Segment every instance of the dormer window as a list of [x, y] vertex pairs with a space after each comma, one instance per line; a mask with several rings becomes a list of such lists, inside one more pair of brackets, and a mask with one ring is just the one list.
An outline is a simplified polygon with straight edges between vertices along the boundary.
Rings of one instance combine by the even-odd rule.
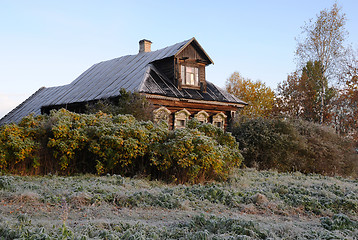
[[181, 66], [181, 75], [182, 85], [191, 86], [199, 86], [199, 68], [197, 67], [182, 65]]

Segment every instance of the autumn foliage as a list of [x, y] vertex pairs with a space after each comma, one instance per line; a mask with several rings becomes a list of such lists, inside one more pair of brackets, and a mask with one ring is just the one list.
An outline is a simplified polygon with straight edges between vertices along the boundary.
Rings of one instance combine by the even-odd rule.
[[272, 107], [273, 109], [275, 99], [275, 95], [273, 91], [261, 81], [253, 81], [249, 78], [245, 78], [238, 73], [239, 72], [234, 72], [226, 82], [226, 90], [230, 93], [244, 101], [248, 104], [244, 109], [240, 110], [240, 115], [251, 117], [267, 117], [271, 115]]
[[57, 111], [53, 111], [48, 115], [42, 115], [35, 117], [31, 115], [25, 118], [18, 124], [3, 125], [0, 129], [0, 169], [4, 172], [18, 174], [46, 174], [50, 172], [59, 174], [92, 173], [102, 174], [113, 173], [131, 176], [139, 174], [179, 182], [201, 182], [214, 179], [226, 179], [232, 167], [241, 165], [242, 157], [234, 137], [221, 129], [209, 124], [202, 124], [195, 120], [190, 120], [188, 128], [169, 131], [166, 123], [155, 124], [150, 121], [138, 121], [131, 115], [112, 115], [99, 112], [95, 114], [78, 114], [62, 109]]
[[[309, 61], [301, 72], [297, 71], [288, 76], [286, 81], [282, 82], [278, 87], [277, 92], [276, 105], [274, 109], [280, 114], [289, 117], [294, 117], [313, 122], [320, 123], [330, 123], [332, 116], [333, 100], [336, 94], [336, 90], [332, 87], [328, 87], [327, 79], [322, 74], [322, 64], [317, 61], [313, 62]], [[323, 87], [326, 91], [321, 91]], [[325, 104], [322, 105], [322, 100]]]

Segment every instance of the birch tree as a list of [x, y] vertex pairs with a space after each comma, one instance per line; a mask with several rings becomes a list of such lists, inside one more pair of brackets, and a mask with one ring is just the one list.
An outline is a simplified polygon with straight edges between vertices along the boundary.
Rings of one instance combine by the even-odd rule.
[[312, 19], [303, 26], [301, 36], [296, 39], [297, 43], [296, 56], [299, 69], [302, 69], [309, 61], [313, 62], [317, 61], [322, 64], [322, 77], [320, 80], [321, 91], [320, 89], [321, 100], [320, 105], [320, 123], [323, 123], [325, 102], [324, 101], [325, 92], [327, 91], [326, 87], [325, 80], [332, 84], [337, 82], [341, 77], [342, 72], [341, 70], [347, 53], [345, 45], [345, 41], [348, 34], [345, 28], [346, 20], [346, 15], [341, 12], [341, 8], [336, 4], [334, 4], [331, 9], [325, 9], [320, 12], [315, 20]]

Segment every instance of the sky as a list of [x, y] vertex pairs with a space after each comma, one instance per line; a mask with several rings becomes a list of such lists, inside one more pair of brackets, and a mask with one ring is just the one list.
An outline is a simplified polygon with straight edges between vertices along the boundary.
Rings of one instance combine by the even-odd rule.
[[41, 87], [59, 86], [70, 83], [93, 64], [126, 55], [137, 54], [139, 48], [138, 43], [142, 38], [152, 40], [152, 51], [195, 37], [214, 62], [214, 64], [207, 67], [206, 79], [225, 89], [225, 82], [233, 72], [238, 71], [243, 76], [255, 81], [260, 80], [273, 89], [277, 88], [278, 83], [286, 80], [288, 74], [295, 70], [294, 52], [297, 44], [295, 40], [301, 33], [301, 27], [310, 19], [315, 19], [321, 10], [330, 8], [336, 1], [347, 17], [346, 29], [350, 32], [346, 42], [352, 44], [353, 48], [358, 49], [358, 0], [299, 0], [295, 1], [281, 0], [238, 0], [234, 1], [224, 0], [217, 1], [206, 0], [156, 1], [132, 0], [128, 1], [90, 0], [52, 0], [30, 0], [0, 0], [0, 118], [10, 111]]

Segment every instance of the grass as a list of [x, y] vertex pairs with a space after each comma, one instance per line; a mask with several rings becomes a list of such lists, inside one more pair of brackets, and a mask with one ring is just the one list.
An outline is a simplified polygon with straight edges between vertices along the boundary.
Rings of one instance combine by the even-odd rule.
[[279, 173], [272, 171], [260, 171], [246, 169], [237, 171], [225, 182], [219, 183], [215, 182], [204, 185], [172, 185], [157, 181], [152, 181], [142, 178], [125, 178], [118, 175], [97, 176], [89, 175], [66, 177], [51, 175], [40, 177], [0, 176], [0, 239], [358, 239], [358, 180], [317, 175], [304, 175], [300, 173]]

